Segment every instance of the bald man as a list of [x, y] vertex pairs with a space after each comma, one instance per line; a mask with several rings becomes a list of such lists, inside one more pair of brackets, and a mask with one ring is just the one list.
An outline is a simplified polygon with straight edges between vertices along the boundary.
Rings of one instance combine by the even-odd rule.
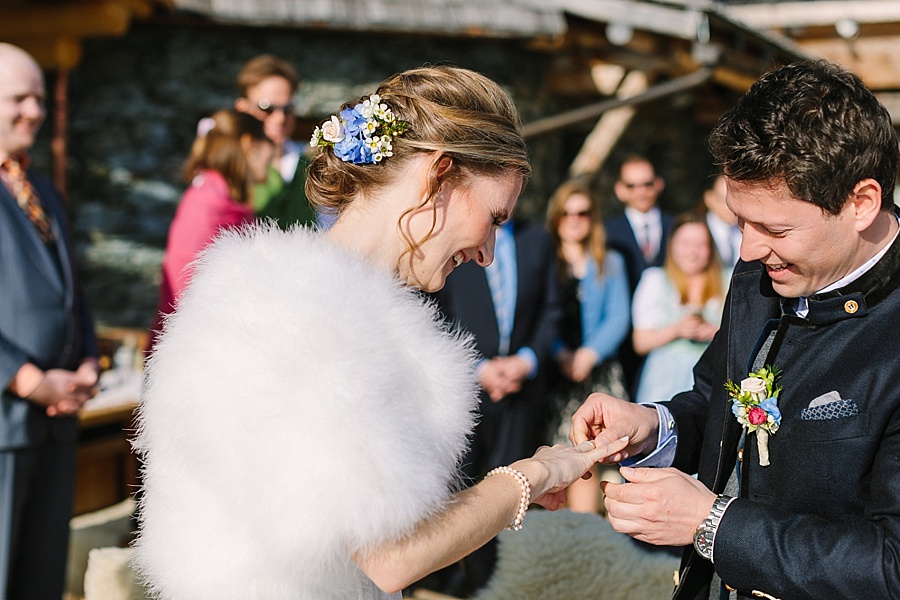
[[74, 482], [78, 408], [93, 394], [98, 380], [97, 344], [90, 316], [76, 286], [71, 241], [63, 203], [51, 184], [28, 169], [28, 152], [45, 117], [43, 74], [34, 59], [20, 48], [0, 42], [0, 276], [0, 482], [0, 597], [7, 600], [60, 600], [63, 593]]

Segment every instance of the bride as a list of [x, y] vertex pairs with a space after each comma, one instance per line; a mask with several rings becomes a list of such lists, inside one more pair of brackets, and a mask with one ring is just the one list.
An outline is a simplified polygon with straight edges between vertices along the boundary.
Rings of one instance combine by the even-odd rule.
[[455, 267], [464, 262], [491, 263], [496, 228], [509, 217], [531, 172], [516, 110], [509, 97], [491, 79], [461, 68], [435, 67], [411, 70], [389, 78], [369, 97], [328, 120], [312, 137], [317, 150], [306, 183], [309, 199], [340, 216], [329, 233], [262, 225], [224, 234], [200, 257], [191, 283], [170, 318], [148, 367], [136, 445], [145, 463], [135, 566], [160, 598], [175, 600], [397, 598], [405, 586], [477, 549], [505, 527], [520, 528], [529, 502], [554, 510], [565, 500], [564, 489], [598, 461], [623, 449], [628, 439], [539, 449], [535, 455], [494, 471], [478, 484], [459, 493], [458, 464], [472, 428], [477, 396], [472, 370], [475, 358], [471, 339], [443, 327], [435, 310], [416, 290], [438, 290]]

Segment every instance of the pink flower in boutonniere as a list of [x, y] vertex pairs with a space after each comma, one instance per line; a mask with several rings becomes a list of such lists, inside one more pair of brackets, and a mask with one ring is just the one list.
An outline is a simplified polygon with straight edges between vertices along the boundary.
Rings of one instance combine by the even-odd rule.
[[732, 412], [748, 433], [756, 433], [758, 445], [760, 466], [769, 466], [768, 437], [776, 433], [781, 423], [781, 414], [777, 404], [778, 397], [782, 388], [775, 383], [781, 372], [776, 366], [768, 366], [749, 374], [739, 386], [730, 381], [725, 383], [732, 405]]
[[759, 425], [767, 421], [767, 416], [766, 412], [762, 409], [758, 407], [755, 407], [749, 410], [748, 419], [751, 424], [755, 425]]

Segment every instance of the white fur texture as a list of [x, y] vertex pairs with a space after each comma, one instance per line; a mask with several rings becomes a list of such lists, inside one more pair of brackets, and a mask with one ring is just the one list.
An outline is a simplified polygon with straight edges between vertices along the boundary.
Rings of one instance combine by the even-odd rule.
[[624, 534], [616, 533], [603, 517], [564, 510], [556, 512], [533, 510], [527, 513], [524, 529], [517, 532], [505, 531], [500, 534], [497, 567], [489, 583], [477, 596], [477, 600], [581, 600], [588, 598], [595, 600], [661, 600], [670, 598], [674, 588], [673, 576], [679, 565], [679, 559], [663, 553], [647, 551], [639, 547]]
[[349, 555], [408, 532], [413, 524], [440, 509], [448, 498], [472, 424], [476, 401], [471, 343], [439, 327], [435, 309], [388, 273], [376, 270], [363, 259], [331, 244], [323, 235], [300, 229], [287, 233], [262, 225], [223, 235], [201, 257], [191, 283], [149, 363], [136, 446], [146, 460], [135, 565], [160, 597], [169, 600], [257, 600], [354, 598], [369, 584]]

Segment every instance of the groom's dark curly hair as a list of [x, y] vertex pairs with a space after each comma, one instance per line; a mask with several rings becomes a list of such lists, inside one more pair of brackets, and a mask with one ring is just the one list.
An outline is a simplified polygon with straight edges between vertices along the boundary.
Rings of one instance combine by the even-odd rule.
[[889, 114], [857, 76], [827, 61], [803, 61], [771, 71], [758, 80], [735, 106], [723, 116], [709, 137], [711, 151], [727, 177], [738, 182], [758, 182], [776, 185], [783, 180], [794, 197], [815, 204], [828, 213], [838, 214], [858, 182], [867, 178], [875, 179], [882, 187], [882, 210], [892, 210], [893, 194], [900, 158], [898, 139]]

